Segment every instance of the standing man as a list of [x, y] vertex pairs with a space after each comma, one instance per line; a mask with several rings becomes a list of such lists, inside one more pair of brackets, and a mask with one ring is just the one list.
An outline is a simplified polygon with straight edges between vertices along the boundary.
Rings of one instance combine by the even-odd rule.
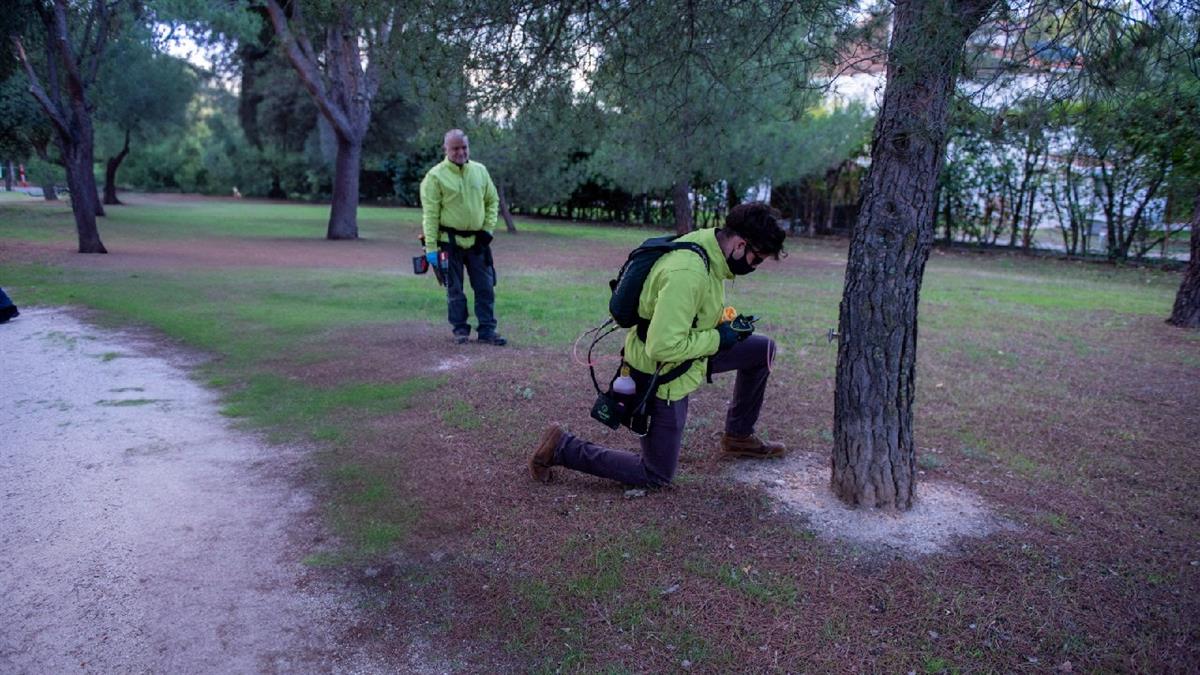
[[742, 204], [731, 210], [722, 229], [696, 231], [675, 240], [699, 244], [707, 254], [708, 262], [691, 250], [676, 250], [659, 257], [645, 279], [639, 299], [639, 316], [649, 321], [644, 330], [629, 329], [623, 353], [641, 392], [654, 373], [676, 373], [671, 381], [658, 386], [648, 405], [650, 419], [648, 432], [641, 440], [641, 454], [611, 449], [578, 438], [557, 425], [548, 426], [529, 463], [534, 480], [549, 482], [552, 466], [557, 465], [636, 486], [665, 486], [675, 475], [688, 409], [688, 397], [709, 374], [737, 371], [736, 382], [719, 448], [722, 455], [762, 458], [777, 457], [787, 452], [783, 444], [764, 441], [754, 434], [775, 349], [772, 339], [752, 334], [753, 324], [745, 321], [730, 322], [724, 318], [726, 280], [751, 273], [767, 258], [777, 259], [782, 255], [785, 234], [778, 222], [779, 213], [763, 202]]
[[445, 133], [443, 147], [446, 158], [428, 171], [420, 186], [426, 256], [432, 266], [438, 265], [438, 250], [446, 251], [448, 267], [445, 272], [448, 306], [448, 317], [456, 343], [463, 344], [471, 338], [464, 284], [464, 268], [473, 288], [478, 341], [498, 346], [506, 345], [506, 340], [496, 332], [497, 324], [494, 313], [494, 288], [496, 277], [490, 245], [497, 222], [498, 204], [497, 191], [485, 166], [469, 160], [469, 141], [463, 130], [453, 129]]

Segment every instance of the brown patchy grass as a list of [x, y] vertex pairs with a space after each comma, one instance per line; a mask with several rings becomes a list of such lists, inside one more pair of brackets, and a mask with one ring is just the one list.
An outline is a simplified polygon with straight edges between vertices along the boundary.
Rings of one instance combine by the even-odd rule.
[[[1146, 315], [1089, 310], [1057, 321], [1013, 321], [987, 313], [952, 322], [961, 305], [923, 304], [917, 423], [925, 476], [967, 485], [1020, 529], [960, 543], [954, 550], [913, 560], [816, 540], [803, 520], [775, 509], [763, 491], [732, 481], [712, 451], [733, 379], [727, 374], [695, 395], [676, 487], [628, 499], [621, 486], [562, 470], [548, 487], [530, 481], [525, 461], [544, 425], [555, 420], [609, 445], [634, 447], [632, 436], [607, 430], [587, 418], [592, 396], [586, 370], [570, 362], [569, 345], [527, 346], [518, 327], [500, 325], [513, 343], [508, 348], [451, 344], [440, 315], [426, 324], [338, 330], [265, 365], [274, 372], [319, 386], [440, 374], [449, 382], [400, 415], [359, 418], [348, 435], [321, 452], [322, 462], [370, 467], [416, 514], [403, 544], [376, 556], [313, 571], [342, 578], [361, 596], [365, 619], [349, 638], [402, 657], [415, 642], [457, 671], [700, 672], [892, 672], [1195, 671], [1200, 660], [1200, 509], [1191, 494], [1200, 482], [1200, 341]], [[832, 421], [832, 349], [803, 338], [782, 362], [770, 385], [762, 426], [797, 452], [826, 457]], [[498, 241], [504, 268], [596, 274], [600, 284], [625, 256], [624, 247], [598, 244], [580, 252], [568, 238], [526, 234]], [[776, 270], [780, 278], [839, 280], [844, 242], [807, 242]], [[212, 251], [195, 255], [193, 264], [252, 265], [297, 264], [301, 251], [253, 241], [214, 263]], [[1001, 278], [1018, 274], [987, 257], [935, 256], [930, 269], [977, 268]], [[190, 255], [179, 242], [145, 244], [139, 258], [185, 266]], [[330, 264], [322, 244], [321, 264], [377, 266], [381, 256], [337, 253]], [[1065, 263], [1029, 261], [1041, 276]], [[792, 326], [777, 316], [777, 333]]]
[[[592, 394], [585, 370], [571, 363], [566, 350], [522, 347], [518, 333], [511, 348], [454, 347], [435, 337], [420, 349], [446, 359], [461, 354], [470, 361], [447, 373], [452, 381], [417, 411], [372, 422], [344, 451], [348, 456], [401, 466], [392, 477], [401, 491], [419, 500], [423, 517], [385, 575], [354, 578], [382, 607], [360, 637], [372, 641], [388, 623], [414, 629], [463, 670], [663, 671], [685, 668], [705, 672], [880, 671], [1192, 670], [1197, 662], [1197, 508], [1189, 496], [1197, 481], [1197, 342], [1151, 317], [1088, 320], [924, 335], [917, 426], [928, 476], [968, 485], [1021, 529], [961, 543], [956, 550], [913, 561], [814, 540], [803, 522], [774, 510], [762, 492], [729, 481], [712, 450], [731, 381], [727, 376], [696, 394], [677, 487], [630, 499], [619, 485], [560, 470], [550, 487], [530, 482], [525, 463], [543, 425], [555, 420], [611, 445], [633, 447], [633, 437], [605, 430], [586, 417]], [[816, 374], [817, 387], [790, 383], [786, 367], [773, 379], [763, 420], [773, 437], [816, 457], [827, 453], [832, 372]], [[337, 335], [355, 347], [313, 376], [320, 381], [358, 377], [396, 359], [408, 347], [382, 333]], [[584, 262], [556, 256], [556, 241], [548, 253], [528, 245], [512, 264], [576, 269]], [[1006, 353], [992, 360], [954, 348], [963, 341]], [[806, 254], [792, 257], [787, 274], [804, 274]], [[840, 244], [817, 245], [826, 266]], [[414, 372], [385, 366], [384, 379]], [[597, 256], [620, 262], [620, 250]]]

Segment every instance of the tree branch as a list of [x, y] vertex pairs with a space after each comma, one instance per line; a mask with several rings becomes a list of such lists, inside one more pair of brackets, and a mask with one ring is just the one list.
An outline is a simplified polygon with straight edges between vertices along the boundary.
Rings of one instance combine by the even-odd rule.
[[20, 38], [16, 36], [11, 36], [17, 52], [17, 58], [22, 64], [30, 81], [29, 91], [40, 104], [60, 134], [69, 135], [70, 131], [68, 122], [62, 113], [46, 93], [27, 56]]
[[70, 43], [66, 14], [68, 9], [66, 0], [55, 0], [53, 24], [53, 33], [49, 38], [58, 45], [57, 50], [66, 71], [67, 79], [67, 87], [73, 101], [85, 101], [85, 89], [84, 84], [75, 55]]
[[334, 128], [335, 132], [344, 138], [353, 137], [353, 126], [345, 113], [332, 101], [316, 67], [316, 59], [313, 53], [311, 43], [304, 32], [303, 26], [299, 28], [298, 37], [294, 37], [288, 27], [288, 20], [277, 0], [266, 0], [266, 7], [271, 21], [280, 40], [284, 46], [290, 61], [299, 74], [304, 85], [312, 95], [318, 107]]
[[84, 49], [91, 53], [84, 82], [89, 85], [95, 82], [100, 64], [101, 58], [107, 44], [110, 27], [109, 13], [110, 9], [103, 0], [96, 0], [93, 11], [99, 14], [99, 26], [95, 42], [90, 45], [86, 42], [81, 45], [81, 55]]

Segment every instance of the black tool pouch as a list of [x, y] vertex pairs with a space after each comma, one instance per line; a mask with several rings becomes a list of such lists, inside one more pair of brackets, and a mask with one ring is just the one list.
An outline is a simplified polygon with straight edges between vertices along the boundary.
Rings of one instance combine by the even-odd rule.
[[599, 394], [591, 410], [591, 417], [614, 430], [619, 428], [623, 422], [626, 413], [624, 404], [617, 399], [617, 395], [610, 392]]
[[418, 275], [425, 274], [428, 270], [429, 266], [428, 261], [425, 255], [418, 256], [414, 256], [412, 260], [414, 274]]
[[608, 391], [599, 394], [591, 410], [591, 417], [613, 429], [618, 429], [622, 424], [638, 435], [643, 436], [647, 434], [650, 426], [650, 408], [656, 376], [631, 369], [631, 376], [635, 380], [636, 390], [634, 394], [620, 394], [612, 390], [612, 383], [616, 378], [615, 374], [611, 380]]

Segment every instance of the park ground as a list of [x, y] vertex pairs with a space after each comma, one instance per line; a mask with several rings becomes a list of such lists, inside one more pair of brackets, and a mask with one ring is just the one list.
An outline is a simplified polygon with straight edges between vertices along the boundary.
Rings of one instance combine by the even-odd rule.
[[[311, 493], [329, 535], [296, 547], [312, 578], [342, 587], [359, 618], [340, 639], [387, 657], [419, 648], [446, 670], [564, 672], [977, 672], [1192, 671], [1200, 661], [1200, 511], [1192, 494], [1200, 481], [1200, 336], [1165, 325], [1179, 280], [1178, 272], [1014, 256], [934, 252], [922, 287], [916, 418], [921, 486], [955, 486], [974, 495], [1004, 526], [924, 554], [841, 539], [801, 507], [784, 505], [769, 484], [736, 480], [746, 463], [722, 461], [713, 450], [731, 380], [721, 377], [695, 395], [676, 487], [640, 495], [603, 481], [559, 471], [550, 486], [531, 483], [525, 462], [543, 426], [557, 421], [607, 444], [632, 447], [633, 439], [588, 419], [593, 394], [586, 370], [571, 358], [574, 340], [603, 317], [608, 280], [632, 246], [652, 233], [638, 228], [518, 221], [519, 234], [497, 234], [498, 313], [510, 346], [453, 345], [444, 318], [444, 298], [431, 277], [411, 274], [420, 215], [409, 209], [361, 208], [359, 242], [324, 242], [326, 207], [133, 194], [99, 223], [109, 256], [78, 256], [68, 208], [9, 196], [0, 201], [0, 282], [22, 306], [77, 308], [98, 326], [147, 330], [167, 348], [198, 356], [192, 374], [218, 396], [224, 416], [284, 448], [306, 448], [301, 488]], [[835, 354], [824, 333], [836, 323], [846, 252], [845, 240], [791, 240], [789, 258], [731, 286], [730, 304], [765, 318], [758, 325], [781, 345], [760, 427], [810, 467], [829, 460]]]

